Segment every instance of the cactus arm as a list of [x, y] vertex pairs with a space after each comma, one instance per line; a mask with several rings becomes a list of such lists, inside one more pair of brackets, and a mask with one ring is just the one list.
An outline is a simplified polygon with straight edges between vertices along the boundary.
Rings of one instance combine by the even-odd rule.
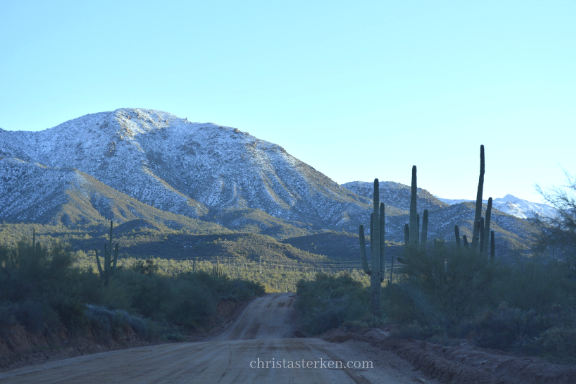
[[461, 245], [459, 232], [459, 228], [458, 225], [455, 225], [454, 230], [455, 228], [455, 236], [457, 247], [460, 247]]
[[426, 251], [426, 245], [427, 241], [428, 229], [429, 213], [427, 209], [425, 209], [423, 214], [422, 231], [421, 233], [420, 248], [422, 251]]
[[[484, 147], [485, 146], [481, 145], [480, 150], [480, 173], [477, 194], [474, 223], [479, 222], [481, 216], [482, 208], [482, 202], [483, 188], [485, 169], [485, 164]], [[472, 247], [475, 248], [478, 246], [478, 242], [480, 233], [480, 228], [475, 225], [473, 233], [472, 242]]]
[[383, 282], [385, 278], [385, 208], [384, 203], [380, 203], [380, 281]]
[[491, 231], [491, 235], [490, 250], [490, 256], [491, 260], [495, 258], [495, 232], [493, 231]]
[[466, 248], [469, 248], [469, 245], [466, 235], [464, 235], [462, 237], [463, 239], [463, 243]]
[[483, 249], [485, 254], [487, 255], [489, 250], [490, 242], [489, 234], [491, 233], [490, 230], [491, 213], [492, 207], [492, 199], [491, 196], [488, 200], [487, 208], [485, 216], [485, 222], [484, 235], [485, 233]]
[[362, 267], [365, 273], [369, 275], [370, 275], [370, 271], [368, 265], [366, 255], [366, 247], [365, 242], [364, 229], [363, 225], [360, 225], [359, 230], [359, 234], [360, 248]]
[[411, 190], [410, 214], [409, 225], [409, 241], [408, 243], [410, 248], [415, 246], [418, 242], [417, 236], [418, 232], [417, 225], [418, 227], [417, 218], [417, 170], [415, 164], [412, 169]]
[[33, 226], [33, 232], [32, 247], [32, 251], [35, 252], [36, 250], [35, 232], [35, 228]]

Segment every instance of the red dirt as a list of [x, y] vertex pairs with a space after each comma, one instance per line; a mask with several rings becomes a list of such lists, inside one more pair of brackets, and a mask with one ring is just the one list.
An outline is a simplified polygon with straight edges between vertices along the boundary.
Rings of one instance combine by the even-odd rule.
[[330, 331], [323, 335], [324, 340], [341, 343], [351, 339], [365, 342], [382, 350], [393, 352], [410, 363], [429, 377], [446, 383], [471, 384], [505, 383], [532, 384], [576, 384], [576, 367], [552, 364], [535, 357], [520, 357], [496, 351], [465, 345], [451, 347], [410, 339], [399, 339], [391, 337], [388, 333], [380, 329], [373, 329], [356, 332], [349, 332], [342, 329]]
[[[84, 336], [72, 336], [63, 328], [56, 333], [46, 335], [29, 332], [21, 325], [13, 325], [0, 328], [0, 372], [20, 367], [44, 363], [50, 361], [63, 359], [96, 353], [166, 343], [166, 341], [156, 340], [150, 342], [140, 339], [128, 325], [120, 331], [120, 336], [115, 339], [109, 335], [95, 334], [90, 328]], [[243, 303], [227, 302], [219, 303], [215, 314], [209, 318], [206, 325], [211, 328], [210, 332], [201, 329], [186, 336], [188, 341], [198, 341], [215, 334], [234, 321], [239, 312], [252, 300]]]

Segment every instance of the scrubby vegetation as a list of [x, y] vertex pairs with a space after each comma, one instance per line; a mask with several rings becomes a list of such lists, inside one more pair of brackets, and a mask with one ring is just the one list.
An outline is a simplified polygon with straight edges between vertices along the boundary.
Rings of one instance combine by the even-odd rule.
[[344, 272], [336, 276], [321, 273], [317, 274], [314, 281], [306, 281], [302, 280], [298, 282], [297, 292], [300, 297], [296, 305], [301, 312], [304, 330], [314, 334], [319, 334], [344, 323], [360, 320], [371, 320], [369, 311], [370, 295], [365, 286], [351, 277], [349, 273]]
[[[536, 353], [543, 352], [553, 329], [559, 330], [576, 329], [576, 304], [575, 300], [576, 276], [563, 262], [539, 258], [517, 260], [514, 264], [505, 264], [487, 258], [475, 251], [441, 244], [427, 253], [421, 252], [409, 253], [404, 260], [405, 266], [398, 280], [384, 289], [385, 313], [389, 321], [402, 325], [400, 333], [406, 337], [441, 340], [452, 338], [470, 338], [477, 346]], [[553, 355], [558, 359], [576, 359], [576, 354]]]
[[[480, 216], [484, 166], [483, 147], [481, 153], [481, 170], [474, 232], [470, 246], [464, 236], [461, 244], [457, 225], [455, 229], [456, 244], [437, 241], [426, 244], [426, 219], [423, 224], [422, 237], [418, 236], [419, 222], [414, 203], [409, 224], [405, 226], [406, 241], [404, 256], [398, 259], [402, 263], [401, 270], [385, 282], [380, 303], [382, 310], [375, 314], [378, 319], [368, 318], [369, 305], [357, 305], [368, 301], [369, 291], [345, 276], [336, 279], [318, 275], [316, 281], [298, 284], [305, 326], [309, 332], [319, 333], [344, 323], [368, 326], [379, 321], [398, 326], [397, 336], [450, 344], [464, 338], [478, 346], [543, 356], [557, 362], [576, 363], [576, 181], [569, 177], [568, 190], [557, 190], [544, 196], [559, 212], [559, 216], [551, 218], [537, 217], [535, 221], [541, 231], [532, 257], [519, 256], [505, 261], [496, 257], [493, 235], [488, 238], [490, 231], [490, 198], [485, 218]], [[413, 170], [412, 199], [415, 203], [415, 166]], [[372, 302], [378, 296], [371, 293]], [[379, 185], [375, 180], [375, 192]], [[368, 273], [367, 263], [362, 261]]]
[[50, 333], [64, 326], [68, 332], [81, 334], [89, 328], [109, 331], [128, 325], [142, 337], [151, 337], [177, 333], [209, 326], [208, 321], [215, 313], [218, 303], [224, 300], [239, 302], [264, 292], [263, 286], [253, 282], [230, 278], [225, 275], [218, 276], [203, 271], [177, 273], [169, 275], [162, 272], [153, 261], [138, 261], [119, 269], [109, 280], [107, 286], [92, 268], [78, 267], [78, 258], [68, 245], [55, 241], [47, 245], [23, 240], [14, 247], [0, 245], [0, 329], [8, 325], [19, 323], [23, 325], [31, 332]]
[[[576, 272], [566, 262], [543, 258], [521, 259], [512, 264], [506, 264], [485, 257], [476, 251], [440, 243], [427, 251], [406, 253], [402, 269], [393, 282], [384, 286], [382, 297], [382, 313], [379, 320], [387, 324], [399, 325], [397, 336], [450, 344], [465, 338], [478, 346], [545, 356], [556, 362], [576, 362]], [[315, 281], [298, 283], [298, 292], [306, 330], [313, 333], [321, 333], [331, 328], [343, 325], [369, 326], [379, 323], [370, 316], [369, 289], [344, 275], [335, 278], [319, 274]]]

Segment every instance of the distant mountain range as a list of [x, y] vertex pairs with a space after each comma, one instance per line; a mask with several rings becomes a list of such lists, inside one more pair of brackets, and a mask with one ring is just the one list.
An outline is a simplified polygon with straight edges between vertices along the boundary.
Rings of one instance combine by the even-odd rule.
[[[533, 218], [536, 212], [544, 216], [551, 217], [556, 216], [558, 213], [554, 208], [548, 205], [540, 203], [536, 203], [521, 199], [509, 194], [508, 194], [502, 198], [497, 198], [493, 199], [493, 207], [510, 215], [524, 219]], [[457, 204], [464, 202], [470, 202], [476, 200], [454, 199], [445, 199], [435, 196], [440, 200], [450, 205]], [[487, 204], [488, 200], [483, 200], [483, 204]]]
[[[341, 185], [286, 152], [281, 146], [258, 139], [236, 128], [207, 123], [194, 123], [165, 112], [142, 109], [120, 109], [115, 111], [90, 114], [38, 132], [0, 130], [0, 219], [15, 222], [30, 222], [78, 227], [95, 226], [105, 228], [106, 220], [113, 220], [127, 228], [173, 228], [205, 233], [229, 230], [262, 234], [284, 239], [299, 237], [298, 243], [306, 243], [306, 237], [328, 230], [350, 232], [355, 236], [343, 236], [345, 242], [356, 237], [360, 223], [368, 227], [372, 203], [373, 182], [355, 181]], [[473, 204], [464, 202], [460, 204], [436, 197], [424, 189], [418, 189], [418, 210], [421, 215], [424, 209], [430, 210], [429, 238], [453, 239], [454, 224], [462, 225], [461, 234], [472, 228]], [[518, 212], [527, 213], [530, 206], [507, 197], [494, 200], [493, 223], [501, 244], [526, 246], [533, 230]], [[382, 200], [386, 206], [386, 235], [388, 241], [403, 242], [403, 225], [409, 220], [410, 186], [383, 180], [380, 191]]]

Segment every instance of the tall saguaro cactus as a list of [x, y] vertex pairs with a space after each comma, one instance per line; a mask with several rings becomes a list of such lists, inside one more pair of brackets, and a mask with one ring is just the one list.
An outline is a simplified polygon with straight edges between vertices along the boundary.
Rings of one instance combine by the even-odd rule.
[[[494, 231], [490, 231], [492, 203], [492, 198], [489, 197], [485, 217], [482, 217], [482, 205], [483, 187], [485, 171], [485, 155], [484, 146], [480, 145], [480, 172], [475, 210], [474, 224], [471, 242], [471, 249], [479, 249], [481, 255], [487, 256], [490, 251], [491, 258], [493, 253], [492, 248], [494, 245], [492, 240]], [[460, 246], [458, 227], [456, 224], [455, 229], [455, 233], [457, 245]], [[463, 242], [465, 247], [468, 248], [468, 242], [466, 236], [463, 234]]]
[[[484, 147], [485, 146], [481, 145], [480, 150], [480, 173], [477, 194], [474, 222], [475, 223], [479, 222], [481, 216], [482, 208], [482, 202], [483, 188], [485, 169], [485, 162]], [[480, 233], [480, 228], [475, 225], [474, 227], [472, 241], [472, 248], [477, 247]]]
[[106, 286], [108, 283], [109, 277], [117, 272], [117, 268], [118, 248], [120, 244], [116, 243], [114, 251], [114, 257], [112, 260], [112, 252], [113, 230], [113, 222], [112, 219], [110, 224], [109, 241], [109, 247], [104, 243], [104, 268], [102, 268], [100, 262], [97, 250], [95, 251], [97, 262], [98, 269], [101, 277], [105, 282]]
[[416, 249], [418, 244], [418, 228], [417, 205], [417, 169], [415, 164], [412, 169], [411, 188], [410, 216], [409, 221], [409, 239], [408, 248]]
[[366, 251], [363, 225], [360, 225], [359, 230], [360, 249], [363, 271], [371, 277], [371, 285], [372, 313], [377, 316], [380, 316], [381, 284], [384, 278], [383, 274], [385, 257], [384, 244], [385, 234], [384, 236], [385, 216], [384, 204], [379, 202], [379, 183], [377, 178], [374, 181], [373, 213], [371, 215], [371, 225], [370, 229], [371, 239], [371, 257], [372, 267], [370, 270], [366, 257]]

